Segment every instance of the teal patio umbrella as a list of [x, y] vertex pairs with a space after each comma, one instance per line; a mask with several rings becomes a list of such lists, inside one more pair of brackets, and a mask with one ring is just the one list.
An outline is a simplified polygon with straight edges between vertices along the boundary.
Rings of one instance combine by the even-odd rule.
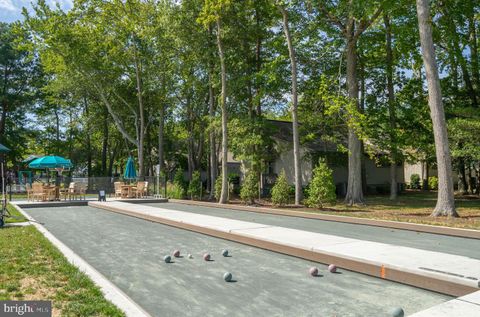
[[136, 173], [134, 161], [132, 157], [130, 156], [127, 161], [127, 162], [124, 174], [124, 178], [127, 179], [136, 179], [137, 175]]
[[46, 156], [40, 157], [32, 161], [27, 165], [31, 168], [38, 169], [52, 169], [61, 168], [65, 169], [70, 168], [73, 166], [70, 160], [68, 159], [62, 158], [64, 157], [49, 155], [51, 156]]
[[[59, 156], [49, 155], [50, 156], [45, 156], [35, 159], [28, 164], [29, 168], [38, 169], [43, 169], [47, 170], [52, 169], [68, 169], [72, 167], [73, 165], [70, 160]], [[48, 183], [49, 181], [49, 176], [47, 173]]]
[[10, 152], [10, 149], [5, 146], [2, 144], [0, 144], [0, 153], [4, 154]]
[[10, 149], [5, 146], [1, 144], [0, 145], [0, 154], [2, 155], [1, 162], [1, 167], [2, 187], [2, 208], [0, 212], [0, 228], [3, 227], [4, 223], [4, 218], [7, 213], [6, 207], [7, 205], [5, 191], [5, 185], [4, 164], [4, 155], [10, 151]]

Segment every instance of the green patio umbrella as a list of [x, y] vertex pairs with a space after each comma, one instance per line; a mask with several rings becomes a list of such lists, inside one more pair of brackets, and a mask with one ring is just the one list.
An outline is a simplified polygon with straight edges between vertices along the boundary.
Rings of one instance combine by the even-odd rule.
[[0, 228], [3, 227], [4, 223], [4, 218], [7, 212], [6, 207], [7, 205], [5, 191], [5, 187], [4, 166], [4, 155], [10, 151], [10, 149], [5, 146], [1, 144], [0, 145], [0, 154], [2, 154], [1, 165], [2, 188], [2, 209], [0, 212]]
[[137, 175], [136, 172], [133, 158], [130, 156], [127, 161], [127, 162], [124, 174], [124, 178], [127, 179], [136, 179]]

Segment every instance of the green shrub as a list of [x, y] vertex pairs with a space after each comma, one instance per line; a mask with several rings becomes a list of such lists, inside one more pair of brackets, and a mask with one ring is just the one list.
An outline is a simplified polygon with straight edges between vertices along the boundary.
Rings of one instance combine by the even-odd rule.
[[185, 195], [184, 189], [176, 184], [169, 182], [167, 184], [167, 196], [168, 198], [179, 199], [183, 199]]
[[277, 206], [283, 206], [287, 204], [288, 204], [291, 190], [290, 191], [290, 186], [287, 181], [286, 174], [284, 169], [283, 168], [280, 174], [276, 180], [274, 186], [272, 187], [271, 194], [271, 199], [273, 204]]
[[228, 187], [229, 197], [233, 194], [239, 195], [240, 193], [240, 175], [237, 173], [229, 173], [227, 177], [228, 179]]
[[295, 195], [295, 185], [289, 185], [289, 197], [294, 197]]
[[[220, 199], [222, 184], [222, 176], [220, 175], [216, 178], [215, 185], [215, 195], [214, 195], [216, 200], [219, 201]], [[228, 197], [227, 195], [228, 200], [233, 193], [236, 186], [235, 185], [231, 180], [229, 175], [228, 177], [227, 180]]]
[[434, 176], [428, 178], [428, 183], [429, 189], [433, 190], [437, 190], [438, 188], [438, 177]]
[[410, 178], [410, 188], [413, 189], [420, 189], [420, 176], [417, 174], [412, 174]]
[[184, 199], [186, 194], [186, 186], [185, 181], [183, 177], [183, 170], [181, 169], [177, 169], [175, 174], [174, 176], [173, 183], [169, 182], [167, 184], [167, 197], [173, 198], [176, 199]]
[[333, 179], [332, 170], [328, 166], [325, 160], [320, 159], [318, 165], [314, 168], [313, 173], [313, 178], [308, 188], [308, 197], [305, 201], [306, 205], [310, 207], [321, 208], [325, 203], [334, 204], [336, 203], [335, 185]]
[[202, 191], [202, 187], [201, 176], [199, 171], [195, 171], [192, 176], [192, 179], [189, 184], [187, 194], [188, 192], [188, 194], [192, 200], [196, 198], [201, 199]]
[[245, 203], [249, 204], [253, 204], [258, 194], [258, 180], [257, 173], [251, 171], [249, 172], [248, 172], [242, 184], [240, 192], [240, 197]]
[[186, 187], [186, 182], [184, 178], [184, 171], [181, 169], [177, 169], [174, 176], [173, 183], [177, 185], [182, 187], [185, 190], [187, 186]]

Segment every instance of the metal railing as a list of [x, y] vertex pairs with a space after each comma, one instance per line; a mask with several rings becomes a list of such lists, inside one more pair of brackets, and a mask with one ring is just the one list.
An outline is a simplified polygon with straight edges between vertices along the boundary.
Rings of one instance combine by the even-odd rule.
[[[119, 177], [74, 177], [60, 176], [62, 177], [46, 179], [46, 177], [36, 178], [32, 179], [32, 182], [37, 182], [55, 184], [63, 188], [68, 188], [70, 182], [85, 183], [87, 190], [87, 194], [97, 193], [101, 190], [104, 190], [108, 194], [112, 194], [115, 192], [114, 185], [115, 182], [120, 181], [127, 183], [134, 183], [138, 181], [144, 181], [148, 182], [148, 188], [147, 186], [148, 195], [152, 196], [158, 194], [162, 195], [164, 193], [165, 183], [165, 179], [152, 176], [129, 180], [125, 180]], [[26, 193], [27, 186], [24, 180], [20, 180], [17, 178], [11, 178], [6, 181], [6, 193], [21, 194]]]

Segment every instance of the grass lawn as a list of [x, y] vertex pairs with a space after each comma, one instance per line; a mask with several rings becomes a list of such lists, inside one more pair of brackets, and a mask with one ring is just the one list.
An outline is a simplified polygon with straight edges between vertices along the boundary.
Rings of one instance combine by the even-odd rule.
[[0, 229], [0, 300], [52, 300], [53, 316], [124, 316], [124, 313], [111, 303], [106, 300], [101, 292], [88, 277], [68, 262], [60, 252], [33, 226], [13, 227]]
[[[430, 217], [436, 203], [437, 193], [432, 191], [431, 192], [417, 191], [407, 191], [399, 196], [397, 201], [394, 202], [389, 200], [389, 196], [382, 195], [366, 197], [366, 205], [358, 207], [351, 207], [344, 204], [343, 200], [339, 200], [335, 206], [326, 206], [321, 209], [302, 207], [285, 206], [280, 208], [291, 211], [297, 211], [355, 217], [397, 221], [462, 228], [480, 230], [480, 197], [476, 196], [456, 196], [456, 201], [457, 211], [461, 217], [457, 218], [437, 217]], [[256, 201], [261, 206], [268, 207], [272, 207], [271, 202], [266, 200]], [[230, 202], [236, 204], [242, 204], [238, 199]]]
[[437, 217], [430, 216], [436, 204], [437, 192], [408, 191], [398, 197], [397, 202], [390, 201], [388, 196], [366, 196], [366, 206], [360, 207], [353, 207], [347, 206], [340, 200], [336, 206], [328, 206], [321, 210], [309, 208], [296, 208], [293, 210], [298, 210], [317, 213], [340, 215], [367, 218], [398, 221], [415, 223], [474, 229], [480, 230], [480, 198], [471, 196], [457, 196], [456, 201], [457, 211], [461, 217], [457, 218]]
[[9, 223], [24, 222], [28, 220], [15, 208], [9, 204], [8, 203], [7, 208], [9, 212], [12, 217], [7, 217], [6, 219], [6, 223]]

